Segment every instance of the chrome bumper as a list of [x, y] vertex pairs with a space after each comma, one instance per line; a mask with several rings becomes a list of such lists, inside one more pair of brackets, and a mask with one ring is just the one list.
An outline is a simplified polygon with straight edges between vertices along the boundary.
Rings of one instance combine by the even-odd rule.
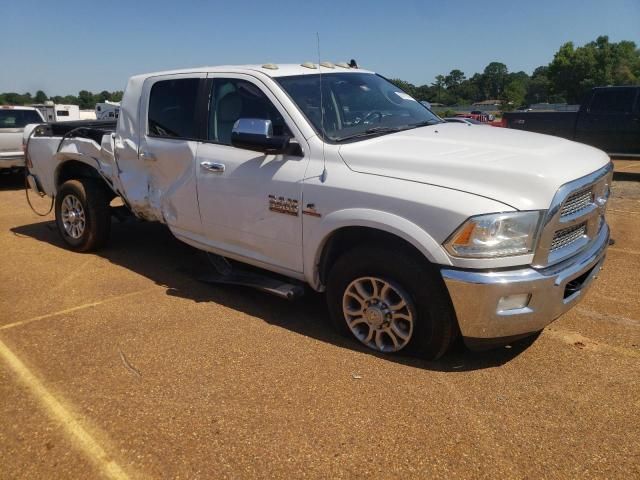
[[0, 169], [7, 169], [21, 167], [25, 167], [25, 161], [24, 154], [20, 153], [12, 153], [8, 154], [6, 153], [4, 154], [0, 154]]
[[[583, 252], [561, 263], [542, 269], [536, 269], [529, 267], [513, 270], [485, 271], [458, 270], [443, 268], [441, 272], [449, 292], [455, 310], [462, 335], [468, 345], [481, 344], [486, 340], [524, 336], [541, 330], [558, 317], [577, 304], [599, 272], [604, 261], [609, 239], [609, 228], [605, 223], [593, 244]], [[514, 295], [529, 295], [529, 302], [522, 307], [509, 310], [499, 310], [500, 299]]]

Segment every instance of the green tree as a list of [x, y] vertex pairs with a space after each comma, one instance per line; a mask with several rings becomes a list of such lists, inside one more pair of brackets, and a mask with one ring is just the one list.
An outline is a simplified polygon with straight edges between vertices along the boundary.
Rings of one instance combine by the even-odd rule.
[[402, 90], [411, 95], [414, 96], [416, 86], [406, 81], [396, 78], [394, 79], [390, 79], [391, 84], [392, 83]]
[[78, 98], [80, 109], [93, 109], [96, 102], [94, 96], [91, 92], [85, 90], [81, 90], [78, 94]]
[[551, 93], [565, 97], [571, 103], [577, 103], [590, 88], [597, 86], [634, 84], [640, 82], [640, 52], [634, 42], [626, 41], [611, 43], [607, 36], [599, 36], [596, 40], [576, 48], [572, 42], [568, 42], [562, 45], [549, 65], [548, 72], [548, 77], [551, 84]]
[[444, 79], [445, 86], [449, 89], [454, 89], [460, 85], [466, 78], [464, 72], [458, 69], [453, 69]]
[[527, 91], [526, 83], [522, 79], [514, 78], [505, 87], [501, 99], [502, 100], [501, 111], [510, 110], [523, 104]]
[[528, 84], [525, 102], [529, 104], [538, 103], [544, 103], [549, 102], [549, 98], [551, 86], [551, 83], [548, 77], [548, 66], [541, 66], [536, 68], [533, 73]]
[[96, 103], [99, 102], [103, 103], [107, 101], [107, 100], [111, 100], [111, 93], [105, 90], [105, 91], [100, 92], [97, 96]]
[[435, 98], [435, 94], [433, 93], [433, 89], [428, 85], [423, 85], [415, 87], [415, 95], [414, 95], [416, 99], [422, 101], [422, 100], [433, 101], [433, 98]]
[[111, 96], [110, 100], [114, 102], [119, 102], [122, 100], [123, 94], [125, 92], [121, 91], [113, 91], [115, 92], [111, 92]]
[[477, 73], [470, 78], [462, 83], [459, 89], [460, 95], [463, 99], [465, 99], [470, 103], [483, 100], [488, 98], [484, 96], [483, 86], [484, 88], [484, 79], [483, 74]]
[[48, 98], [44, 91], [40, 90], [38, 90], [35, 95], [34, 99], [35, 103], [41, 104], [48, 100]]
[[14, 92], [6, 92], [2, 94], [3, 96], [3, 100], [4, 104], [9, 105], [16, 105], [20, 106], [23, 105], [27, 105], [33, 103], [33, 98], [29, 92], [21, 94]]
[[445, 83], [445, 76], [441, 75], [437, 75], [433, 84], [432, 85], [434, 88], [436, 92], [436, 101], [439, 103], [443, 103], [442, 92], [446, 84]]
[[55, 102], [58, 103], [68, 104], [75, 105], [80, 105], [80, 101], [78, 97], [73, 95], [67, 95], [63, 97], [61, 97], [61, 102]]
[[483, 74], [483, 86], [484, 93], [487, 98], [500, 98], [501, 95], [505, 87], [507, 81], [508, 69], [505, 64], [498, 62], [492, 62], [485, 67]]

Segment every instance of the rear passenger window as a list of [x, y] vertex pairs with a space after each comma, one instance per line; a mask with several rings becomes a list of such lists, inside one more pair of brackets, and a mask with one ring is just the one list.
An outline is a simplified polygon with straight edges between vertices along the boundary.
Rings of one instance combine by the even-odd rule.
[[149, 135], [162, 137], [192, 139], [197, 137], [195, 120], [197, 95], [199, 82], [197, 78], [186, 79], [164, 80], [156, 82], [151, 88], [148, 113], [148, 125]]
[[590, 112], [593, 113], [603, 114], [610, 113], [629, 113], [632, 111], [635, 92], [633, 89], [627, 88], [622, 89], [596, 90], [590, 107]]

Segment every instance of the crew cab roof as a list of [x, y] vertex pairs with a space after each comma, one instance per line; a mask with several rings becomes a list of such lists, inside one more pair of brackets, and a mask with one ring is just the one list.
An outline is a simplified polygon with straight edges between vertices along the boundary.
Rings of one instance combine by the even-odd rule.
[[197, 73], [214, 73], [218, 72], [235, 73], [248, 73], [259, 72], [271, 77], [279, 77], [314, 74], [318, 74], [321, 68], [322, 74], [335, 73], [357, 73], [375, 73], [368, 70], [359, 68], [343, 67], [335, 65], [333, 68], [324, 66], [318, 67], [317, 63], [308, 62], [304, 65], [313, 65], [313, 68], [299, 64], [256, 64], [236, 65], [206, 66], [164, 71], [138, 75], [131, 77], [139, 79], [165, 75]]

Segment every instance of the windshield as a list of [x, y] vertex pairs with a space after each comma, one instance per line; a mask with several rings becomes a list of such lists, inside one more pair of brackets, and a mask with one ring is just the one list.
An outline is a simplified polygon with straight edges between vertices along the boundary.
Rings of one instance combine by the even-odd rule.
[[318, 132], [330, 141], [341, 141], [354, 138], [372, 136], [441, 122], [441, 120], [423, 105], [385, 79], [374, 73], [322, 73], [322, 99], [324, 115], [324, 120], [320, 110], [320, 74], [283, 77], [276, 79], [310, 121]]
[[35, 110], [0, 109], [0, 128], [22, 128], [31, 123], [42, 123], [42, 119]]

